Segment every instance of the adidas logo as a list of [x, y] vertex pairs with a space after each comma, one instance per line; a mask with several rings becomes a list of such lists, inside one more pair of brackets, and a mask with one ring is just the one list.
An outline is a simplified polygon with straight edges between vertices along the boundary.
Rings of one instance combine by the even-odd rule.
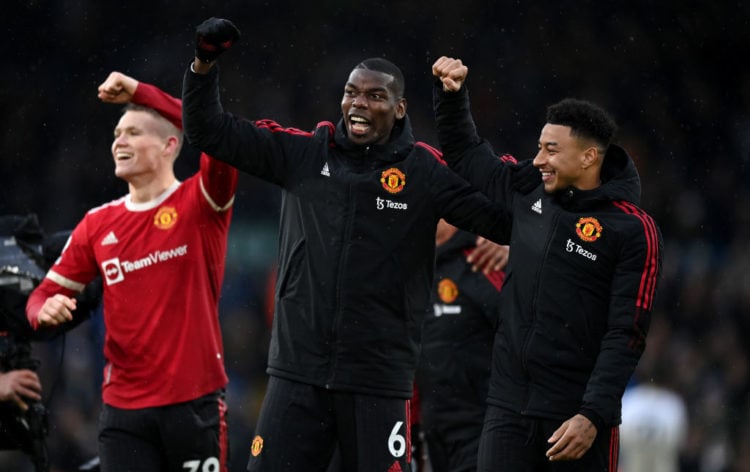
[[542, 208], [541, 199], [539, 199], [531, 206], [531, 210], [539, 214], [542, 214]]
[[101, 242], [101, 246], [115, 244], [119, 242], [115, 235], [113, 231], [110, 231], [107, 235]]
[[320, 173], [321, 175], [325, 176], [330, 177], [330, 173], [328, 165], [328, 163], [326, 162], [323, 167]]

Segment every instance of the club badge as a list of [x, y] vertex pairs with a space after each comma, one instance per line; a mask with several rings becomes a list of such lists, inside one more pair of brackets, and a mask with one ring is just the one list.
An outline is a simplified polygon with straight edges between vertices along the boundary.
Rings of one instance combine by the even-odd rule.
[[582, 241], [592, 242], [601, 237], [602, 227], [598, 220], [593, 217], [581, 217], [576, 224], [576, 233]]
[[251, 446], [251, 453], [253, 457], [257, 457], [261, 452], [263, 447], [263, 438], [259, 435], [257, 435], [253, 440]]
[[441, 301], [445, 303], [451, 303], [455, 301], [459, 293], [457, 285], [451, 279], [445, 278], [439, 282], [438, 287], [438, 294]]
[[405, 174], [396, 168], [390, 168], [382, 172], [380, 180], [383, 187], [386, 191], [392, 194], [398, 193], [402, 191], [405, 185]]
[[174, 226], [177, 220], [178, 216], [175, 207], [160, 207], [154, 217], [154, 224], [157, 228], [165, 230], [170, 228]]

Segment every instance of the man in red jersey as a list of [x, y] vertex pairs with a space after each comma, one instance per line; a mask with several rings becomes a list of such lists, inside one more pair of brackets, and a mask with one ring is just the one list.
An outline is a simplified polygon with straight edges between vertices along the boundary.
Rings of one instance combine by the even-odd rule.
[[104, 404], [100, 420], [99, 451], [103, 471], [226, 470], [227, 448], [226, 411], [223, 389], [228, 381], [223, 362], [223, 349], [218, 316], [218, 301], [225, 268], [226, 245], [237, 181], [237, 170], [202, 153], [199, 172], [182, 182], [176, 179], [173, 166], [182, 146], [181, 102], [157, 88], [115, 71], [98, 88], [98, 97], [106, 103], [128, 103], [115, 129], [111, 150], [117, 176], [128, 183], [129, 194], [89, 211], [77, 225], [58, 260], [30, 296], [26, 308], [27, 317], [36, 330], [72, 321], [77, 303], [74, 297], [97, 275], [103, 278], [105, 335], [104, 354], [106, 359], [102, 395]]

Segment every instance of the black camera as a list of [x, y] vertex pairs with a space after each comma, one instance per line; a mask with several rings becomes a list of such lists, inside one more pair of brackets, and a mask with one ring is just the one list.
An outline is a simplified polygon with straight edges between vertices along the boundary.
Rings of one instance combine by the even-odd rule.
[[[2, 449], [20, 450], [26, 453], [31, 459], [37, 472], [49, 472], [49, 461], [45, 439], [48, 434], [48, 412], [44, 405], [38, 401], [27, 400], [28, 409], [24, 412], [13, 402], [0, 402], [0, 442]], [[0, 369], [4, 372], [15, 370], [27, 369], [36, 371], [39, 362], [31, 357], [31, 346], [29, 340], [17, 337], [8, 332], [0, 332]]]
[[[44, 277], [48, 263], [44, 255], [44, 236], [34, 215], [0, 217], [0, 372], [26, 369], [36, 371], [40, 363], [32, 357], [31, 342], [35, 334], [26, 319], [25, 312], [26, 301], [31, 291]], [[7, 450], [21, 450], [30, 457], [37, 472], [48, 472], [50, 467], [45, 439], [48, 433], [48, 411], [41, 402], [28, 400], [29, 408], [24, 412], [13, 402], [0, 402], [0, 448]]]

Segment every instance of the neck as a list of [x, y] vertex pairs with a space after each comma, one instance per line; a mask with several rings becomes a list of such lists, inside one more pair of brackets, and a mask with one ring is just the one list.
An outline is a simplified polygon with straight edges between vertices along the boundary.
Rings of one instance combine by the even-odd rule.
[[138, 179], [134, 179], [128, 182], [131, 201], [135, 203], [142, 203], [150, 201], [162, 194], [177, 181], [173, 173], [161, 179], [153, 180], [146, 182], [139, 182]]

